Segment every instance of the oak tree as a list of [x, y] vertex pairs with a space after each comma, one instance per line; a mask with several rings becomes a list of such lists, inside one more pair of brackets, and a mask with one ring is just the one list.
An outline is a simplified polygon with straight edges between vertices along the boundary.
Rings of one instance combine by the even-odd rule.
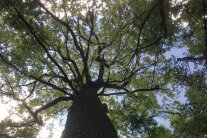
[[[67, 112], [67, 119], [64, 130], [61, 137], [66, 138], [70, 137], [113, 138], [120, 136], [141, 135], [144, 137], [153, 135], [170, 137], [170, 132], [161, 126], [157, 126], [157, 121], [153, 118], [162, 113], [171, 113], [162, 109], [156, 98], [158, 94], [165, 95], [170, 98], [173, 94], [167, 89], [169, 85], [175, 86], [176, 80], [182, 81], [179, 77], [178, 68], [172, 64], [172, 59], [167, 59], [165, 53], [175, 46], [175, 42], [187, 39], [178, 34], [183, 31], [188, 31], [188, 29], [183, 29], [181, 23], [189, 19], [187, 15], [193, 15], [189, 11], [179, 19], [173, 19], [173, 16], [179, 15], [184, 9], [186, 2], [182, 1], [180, 5], [168, 0], [87, 0], [68, 1], [64, 0], [57, 1], [45, 0], [0, 0], [0, 65], [1, 87], [0, 92], [2, 101], [10, 99], [16, 102], [15, 110], [11, 111], [11, 114], [15, 114], [21, 118], [17, 120], [9, 118], [1, 122], [0, 135], [7, 137], [35, 137], [39, 129], [39, 125], [43, 125], [47, 119], [63, 115]], [[204, 24], [206, 24], [206, 16], [203, 12], [204, 18]], [[163, 131], [163, 135], [157, 133]], [[180, 58], [179, 62], [185, 60]], [[115, 127], [119, 130], [117, 134]], [[192, 57], [197, 60], [199, 57]], [[108, 114], [112, 120], [109, 119]]]

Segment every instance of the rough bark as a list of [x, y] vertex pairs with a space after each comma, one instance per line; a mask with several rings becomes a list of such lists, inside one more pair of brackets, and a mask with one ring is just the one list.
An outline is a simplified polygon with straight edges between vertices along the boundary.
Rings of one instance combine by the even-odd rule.
[[89, 88], [82, 90], [80, 94], [79, 95], [75, 97], [73, 104], [68, 114], [66, 125], [61, 138], [118, 138], [117, 133], [112, 123], [108, 117], [105, 109], [97, 95], [96, 91], [93, 89], [87, 89]]

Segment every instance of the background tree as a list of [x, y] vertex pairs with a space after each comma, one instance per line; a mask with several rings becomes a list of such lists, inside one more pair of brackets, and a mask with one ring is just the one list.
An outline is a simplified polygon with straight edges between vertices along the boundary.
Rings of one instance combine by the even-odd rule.
[[170, 115], [172, 127], [174, 128], [174, 137], [206, 137], [206, 126], [204, 122], [206, 122], [206, 110], [205, 106], [206, 102], [206, 59], [207, 37], [207, 16], [206, 18], [207, 10], [207, 5], [206, 1], [202, 0], [197, 1], [191, 0], [187, 2], [183, 1], [178, 4], [178, 8], [182, 11], [180, 17], [176, 20], [180, 20], [182, 24], [184, 22], [188, 25], [181, 27], [181, 31], [178, 37], [179, 41], [179, 48], [186, 47], [187, 51], [183, 55], [185, 57], [178, 58], [175, 67], [177, 76], [176, 78], [178, 85], [185, 88], [186, 92], [185, 93], [185, 97], [187, 98], [186, 103], [180, 103], [177, 99], [173, 105], [177, 107], [174, 108], [179, 114], [171, 116]]
[[195, 72], [195, 73], [187, 77], [186, 82], [187, 86], [188, 84], [186, 95], [188, 101], [186, 103], [182, 104], [177, 104], [177, 109], [180, 114], [179, 116], [172, 116], [171, 119], [172, 125], [174, 129], [174, 133], [175, 137], [181, 136], [184, 137], [204, 137], [207, 135], [206, 133], [207, 127], [205, 121], [206, 123], [207, 118], [206, 113], [207, 115], [206, 104], [206, 77], [201, 74], [201, 72]]
[[[117, 137], [116, 130], [107, 115], [108, 110], [110, 117], [118, 130], [118, 135], [123, 136], [141, 135], [144, 137], [162, 136], [171, 137], [170, 131], [157, 124], [155, 117], [164, 112], [169, 113], [166, 109], [162, 109], [156, 98], [158, 94], [172, 98], [173, 94], [169, 89], [169, 85], [174, 88], [184, 81], [183, 76], [189, 73], [183, 65], [178, 66], [178, 62], [184, 61], [184, 58], [179, 58], [174, 66], [172, 59], [167, 59], [165, 53], [175, 46], [177, 41], [185, 43], [191, 49], [190, 41], [184, 35], [188, 34], [197, 23], [190, 25], [190, 28], [185, 28], [181, 25], [184, 21], [190, 22], [191, 17], [202, 17], [204, 27], [206, 23], [205, 8], [205, 1], [203, 7], [198, 4], [198, 8], [193, 8], [199, 13], [194, 15], [187, 7], [196, 0], [184, 1], [176, 4], [172, 1], [160, 0], [147, 1], [145, 0], [130, 0], [115, 1], [105, 0], [96, 1], [92, 0], [86, 1], [68, 1], [64, 0], [60, 1], [18, 0], [0, 0], [0, 28], [1, 34], [0, 38], [1, 86], [1, 97], [3, 101], [10, 98], [17, 102], [16, 110], [9, 112], [22, 118], [18, 120], [11, 120], [12, 116], [1, 123], [2, 129], [0, 134], [9, 137], [16, 137], [20, 135], [31, 135], [35, 137], [39, 129], [39, 125], [43, 125], [47, 119], [58, 117], [68, 112], [67, 122], [61, 138], [70, 137]], [[25, 134], [24, 130], [31, 127], [31, 134]], [[181, 14], [181, 11], [183, 14], [176, 20], [171, 17]], [[193, 37], [197, 39], [201, 36], [197, 35]], [[6, 129], [11, 130], [4, 134]], [[193, 38], [192, 42], [198, 44]], [[206, 35], [202, 33], [202, 38]], [[200, 13], [201, 8], [204, 12]]]
[[181, 2], [177, 7], [182, 11], [181, 16], [177, 19], [182, 21], [183, 22], [187, 23], [187, 27], [182, 27], [181, 32], [179, 36], [180, 46], [183, 47], [187, 47], [188, 51], [185, 55], [185, 57], [179, 58], [178, 58], [177, 62], [183, 61], [188, 62], [192, 62], [197, 66], [201, 65], [206, 64], [206, 59], [207, 39], [207, 21], [206, 17], [207, 13], [207, 4], [205, 0], [201, 0], [195, 1], [196, 0], [191, 0], [187, 2]]

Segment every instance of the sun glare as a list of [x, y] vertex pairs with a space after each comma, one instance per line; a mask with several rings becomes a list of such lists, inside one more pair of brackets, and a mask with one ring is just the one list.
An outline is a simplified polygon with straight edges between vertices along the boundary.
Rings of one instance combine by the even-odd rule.
[[[89, 9], [89, 8], [93, 8], [93, 6], [95, 10], [98, 11], [99, 11], [107, 5], [101, 0], [96, 0], [94, 4], [94, 0], [76, 0], [75, 3], [77, 3], [86, 8], [82, 8], [81, 11], [77, 11], [79, 12], [83, 15], [87, 15], [86, 14]], [[67, 13], [67, 16], [71, 16], [71, 13], [69, 12], [65, 13], [64, 9], [57, 9], [56, 11], [52, 10], [52, 6], [51, 2], [46, 1], [42, 0], [41, 1], [41, 3], [49, 10], [58, 17], [60, 18], [60, 19], [65, 17]], [[62, 0], [57, 0], [54, 2], [58, 5], [56, 6], [60, 6], [62, 2], [60, 1]], [[71, 4], [71, 7], [73, 2], [74, 4], [74, 1], [69, 3], [68, 1], [68, 4]]]
[[[48, 119], [46, 123], [45, 121], [45, 127], [43, 127], [39, 133], [40, 134], [36, 137], [39, 138], [59, 138], [61, 135], [63, 130], [63, 126], [60, 125], [58, 120], [56, 119], [49, 119], [49, 121]], [[50, 127], [51, 125], [52, 123], [52, 128]]]
[[[182, 2], [182, 4], [186, 4], [189, 0], [172, 0], [172, 2], [171, 2], [173, 6], [175, 6], [180, 3]], [[172, 15], [171, 17], [173, 21], [174, 19], [174, 21], [180, 18], [183, 10], [182, 8], [181, 11], [176, 15]], [[186, 27], [188, 26], [188, 22], [184, 22], [184, 20], [181, 24], [181, 26], [185, 28]]]
[[[58, 119], [50, 119], [46, 121], [45, 122], [45, 123], [38, 135], [37, 138], [58, 138], [60, 137], [63, 130], [63, 126], [61, 126]], [[0, 121], [2, 121], [8, 118], [9, 117], [16, 121], [21, 121], [21, 118], [17, 116], [14, 114], [10, 115], [10, 110], [15, 110], [16, 107], [17, 109], [17, 102], [16, 102], [13, 100], [9, 101], [9, 102], [5, 104], [0, 102], [1, 113], [0, 114]], [[24, 116], [26, 116], [29, 114], [24, 114]], [[51, 126], [52, 123], [52, 128]]]
[[1, 110], [0, 117], [0, 121], [4, 120], [8, 114], [7, 108], [8, 110], [8, 105], [0, 103]]
[[[0, 121], [1, 121], [7, 118], [9, 114], [9, 110], [13, 109], [17, 106], [17, 102], [13, 101], [15, 100], [11, 100], [9, 101], [9, 99], [5, 97], [3, 97], [4, 101], [8, 101], [8, 102], [4, 103], [0, 102], [1, 113], [0, 114]], [[17, 119], [16, 117], [15, 119]]]

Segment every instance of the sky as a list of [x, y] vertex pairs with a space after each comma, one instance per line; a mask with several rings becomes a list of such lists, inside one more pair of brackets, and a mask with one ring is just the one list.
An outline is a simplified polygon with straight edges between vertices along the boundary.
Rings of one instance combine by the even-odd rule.
[[[177, 58], [181, 58], [185, 56], [184, 53], [187, 53], [187, 48], [185, 47], [183, 48], [173, 48], [169, 51], [166, 52], [165, 55], [167, 59], [171, 58], [171, 56], [173, 56]], [[180, 103], [184, 103], [188, 100], [187, 99], [185, 96], [185, 89], [180, 87], [179, 89], [179, 93], [175, 92], [176, 96], [176, 100], [182, 102]], [[159, 124], [164, 126], [168, 128], [170, 128], [171, 131], [173, 129], [170, 126], [170, 121], [161, 117], [155, 117], [155, 119]], [[159, 104], [162, 105], [163, 105], [163, 102], [162, 101], [164, 97], [164, 95], [157, 95], [157, 99]], [[172, 87], [168, 86], [169, 89], [172, 89], [170, 88]], [[185, 24], [186, 26], [185, 27], [188, 25], [186, 24]], [[171, 102], [173, 102], [172, 100]]]

